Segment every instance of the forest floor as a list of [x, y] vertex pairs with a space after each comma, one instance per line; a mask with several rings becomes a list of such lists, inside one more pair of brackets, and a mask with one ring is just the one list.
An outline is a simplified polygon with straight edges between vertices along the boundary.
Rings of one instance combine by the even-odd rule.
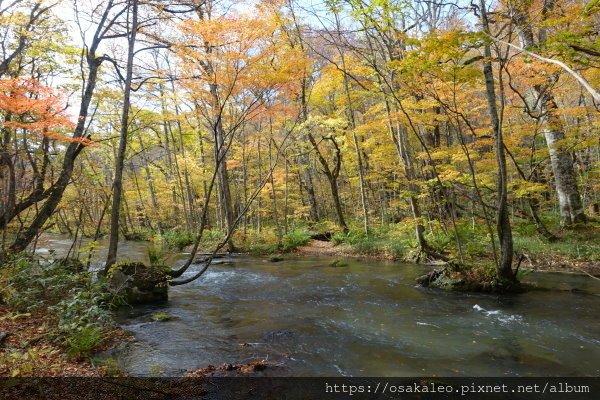
[[[341, 244], [337, 245], [329, 241], [311, 240], [307, 244], [297, 247], [292, 253], [305, 256], [331, 256], [354, 257], [360, 257], [360, 255], [353, 252], [353, 250], [351, 246], [347, 244]], [[374, 256], [372, 258], [384, 258], [384, 255]]]
[[551, 272], [566, 273], [583, 274], [597, 278], [600, 277], [600, 262], [596, 261], [585, 261], [570, 259], [570, 258], [554, 254], [550, 254], [533, 257], [525, 256], [522, 266], [523, 267], [536, 272]]
[[[64, 347], [52, 340], [53, 335], [52, 331], [55, 327], [56, 323], [54, 315], [41, 311], [29, 313], [19, 313], [15, 312], [5, 305], [0, 305], [0, 334], [7, 334], [0, 344], [0, 377], [4, 376], [69, 377], [95, 377], [110, 374], [109, 368], [105, 365], [93, 365], [90, 359], [86, 357], [77, 358], [68, 355]], [[112, 331], [97, 351], [105, 350], [114, 346], [120, 341], [129, 339], [124, 331], [118, 329]]]

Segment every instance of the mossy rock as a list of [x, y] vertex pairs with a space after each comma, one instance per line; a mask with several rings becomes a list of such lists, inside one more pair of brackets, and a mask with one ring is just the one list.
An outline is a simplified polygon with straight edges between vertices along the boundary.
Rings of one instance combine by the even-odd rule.
[[175, 318], [173, 315], [166, 313], [155, 313], [157, 314], [153, 314], [151, 317], [152, 320], [158, 322], [164, 322], [169, 321]]
[[335, 260], [328, 265], [331, 267], [347, 267], [348, 265], [348, 263], [343, 260], [337, 259]]
[[417, 278], [417, 283], [425, 287], [429, 287], [452, 291], [469, 292], [498, 293], [511, 293], [523, 291], [524, 287], [517, 281], [501, 281], [495, 277], [491, 277], [477, 272], [472, 272], [477, 270], [457, 271], [452, 271], [445, 269], [440, 270], [434, 270], [425, 275]]
[[142, 263], [122, 263], [117, 264], [110, 268], [108, 275], [110, 289], [124, 295], [124, 300], [129, 304], [143, 304], [160, 302], [168, 300], [168, 276], [166, 268], [161, 266], [148, 266]]

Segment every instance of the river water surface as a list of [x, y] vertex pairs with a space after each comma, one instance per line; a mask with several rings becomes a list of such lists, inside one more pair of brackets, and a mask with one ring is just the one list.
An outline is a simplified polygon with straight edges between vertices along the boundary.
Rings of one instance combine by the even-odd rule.
[[[131, 375], [144, 376], [152, 375], [177, 376], [188, 370], [225, 363], [239, 363], [262, 359], [279, 365], [277, 374], [303, 376], [600, 376], [600, 323], [598, 316], [600, 301], [600, 282], [587, 277], [546, 273], [530, 274], [527, 279], [544, 287], [566, 289], [577, 288], [584, 292], [554, 291], [534, 291], [523, 294], [505, 296], [454, 293], [416, 287], [415, 278], [428, 270], [425, 266], [368, 260], [348, 260], [345, 267], [331, 267], [332, 258], [286, 257], [285, 261], [274, 263], [258, 258], [240, 256], [218, 261], [226, 263], [211, 266], [204, 276], [189, 284], [170, 288], [169, 301], [163, 304], [126, 308], [119, 313], [119, 322], [123, 328], [134, 333], [136, 340], [115, 353], [120, 367]], [[127, 258], [143, 260], [146, 255], [143, 242], [124, 243], [120, 249]], [[60, 253], [68, 249], [69, 242], [59, 237], [40, 242], [41, 253], [50, 247]], [[174, 315], [173, 320], [155, 323], [150, 317], [160, 311]], [[173, 262], [181, 264], [185, 255], [176, 255]], [[201, 266], [192, 266], [185, 276], [194, 273]]]

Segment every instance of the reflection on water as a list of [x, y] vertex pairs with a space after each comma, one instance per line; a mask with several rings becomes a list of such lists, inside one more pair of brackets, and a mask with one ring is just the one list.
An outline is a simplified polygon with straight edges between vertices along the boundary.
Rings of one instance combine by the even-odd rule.
[[[600, 289], [599, 282], [585, 277], [550, 274], [531, 274], [528, 279], [550, 287], [568, 288], [576, 287], [596, 295], [564, 292], [540, 291], [508, 296], [452, 293], [420, 288], [414, 285], [415, 278], [426, 270], [423, 266], [375, 261], [350, 261], [347, 267], [329, 267], [330, 259], [308, 258], [289, 258], [277, 264], [254, 258], [238, 257], [231, 264], [214, 266], [200, 279], [187, 285], [170, 288], [170, 300], [165, 304], [124, 309], [119, 317], [122, 326], [135, 333], [137, 341], [126, 346], [117, 356], [121, 368], [134, 375], [181, 375], [187, 370], [225, 362], [238, 363], [263, 358], [283, 366], [277, 373], [304, 376], [364, 375], [377, 376], [504, 376], [524, 375], [543, 376], [600, 375], [600, 324], [597, 317]], [[145, 251], [140, 243], [127, 243], [122, 253], [138, 260]], [[158, 312], [167, 312], [177, 317], [168, 322], [153, 322], [149, 316]], [[197, 271], [196, 265], [187, 274]]]

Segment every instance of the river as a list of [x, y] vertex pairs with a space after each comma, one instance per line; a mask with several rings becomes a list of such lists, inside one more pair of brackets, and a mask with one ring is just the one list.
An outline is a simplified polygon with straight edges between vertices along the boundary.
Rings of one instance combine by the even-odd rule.
[[[188, 370], [225, 363], [241, 363], [262, 359], [279, 366], [274, 374], [305, 376], [600, 376], [600, 323], [598, 316], [600, 301], [600, 282], [584, 276], [532, 272], [526, 279], [543, 287], [564, 289], [561, 291], [535, 291], [514, 295], [463, 294], [422, 288], [415, 285], [415, 278], [427, 271], [427, 267], [405, 263], [365, 260], [347, 260], [347, 266], [331, 267], [331, 258], [297, 257], [289, 256], [277, 264], [256, 257], [236, 256], [210, 268], [203, 277], [189, 284], [170, 288], [170, 300], [163, 304], [125, 308], [119, 312], [117, 319], [121, 326], [135, 334], [136, 341], [125, 345], [114, 354], [121, 369], [134, 376], [180, 376]], [[42, 253], [52, 249], [61, 255], [71, 244], [65, 238], [48, 236], [40, 242], [38, 251]], [[144, 261], [146, 244], [141, 242], [123, 242], [120, 250], [125, 258]], [[158, 312], [174, 315], [172, 320], [159, 322], [150, 317]], [[173, 263], [182, 263], [185, 254], [173, 256]], [[198, 270], [199, 266], [192, 266], [185, 276]]]

